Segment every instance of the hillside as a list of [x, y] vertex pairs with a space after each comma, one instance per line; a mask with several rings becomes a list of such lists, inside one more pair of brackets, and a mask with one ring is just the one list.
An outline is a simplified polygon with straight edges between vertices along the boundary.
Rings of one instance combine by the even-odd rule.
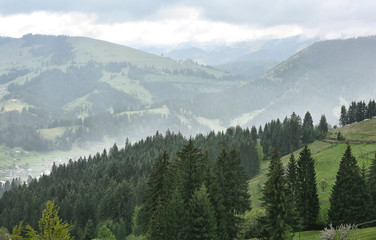
[[191, 61], [178, 62], [169, 58], [158, 56], [127, 47], [103, 41], [82, 37], [33, 35], [29, 34], [19, 38], [0, 38], [0, 145], [1, 151], [0, 160], [1, 166], [0, 179], [22, 176], [25, 181], [28, 175], [37, 176], [50, 168], [53, 161], [66, 162], [70, 157], [75, 158], [88, 153], [88, 148], [92, 152], [100, 151], [105, 147], [111, 146], [114, 142], [123, 143], [128, 139], [133, 142], [159, 132], [174, 131], [188, 136], [200, 132], [210, 132], [213, 121], [197, 116], [185, 107], [195, 96], [220, 92], [224, 89], [239, 84], [238, 80], [225, 73], [199, 65]]
[[[210, 131], [207, 123], [201, 124], [193, 113], [184, 109], [186, 101], [191, 101], [196, 95], [220, 92], [224, 89], [239, 84], [239, 81], [226, 74], [213, 69], [196, 64], [191, 61], [178, 62], [168, 58], [158, 56], [127, 47], [111, 43], [83, 37], [52, 36], [34, 35], [29, 34], [19, 38], [0, 38], [0, 106], [3, 118], [9, 118], [10, 112], [16, 110], [20, 113], [25, 107], [26, 113], [33, 116], [41, 129], [53, 127], [66, 127], [58, 121], [70, 121], [83, 120], [90, 116], [109, 112], [113, 115], [119, 114], [128, 116], [128, 120], [136, 122], [128, 131], [128, 138], [137, 140], [152, 134], [158, 130], [164, 132], [169, 128], [176, 131], [181, 131], [186, 134], [195, 133], [201, 130]], [[138, 118], [142, 118], [150, 126], [135, 126]], [[156, 118], [152, 125], [150, 121], [144, 118]], [[168, 125], [162, 122], [173, 122]]]
[[[339, 164], [347, 145], [344, 141], [340, 142], [331, 140], [331, 136], [333, 136], [339, 131], [344, 135], [345, 139], [351, 142], [352, 153], [356, 158], [360, 167], [364, 165], [366, 167], [370, 166], [372, 160], [375, 156], [376, 142], [365, 143], [365, 139], [370, 140], [374, 139], [376, 136], [376, 128], [373, 127], [376, 123], [376, 119], [372, 119], [340, 128], [331, 130], [326, 139], [321, 141], [316, 141], [309, 145], [312, 155], [315, 161], [316, 179], [320, 202], [320, 212], [318, 222], [323, 224], [327, 219], [327, 211], [329, 207], [329, 199], [331, 192], [331, 190], [335, 182]], [[260, 209], [260, 200], [262, 187], [266, 179], [266, 174], [268, 170], [269, 161], [264, 161], [260, 166], [260, 173], [248, 183], [251, 193], [252, 203], [254, 207], [253, 211], [257, 212], [257, 209]], [[289, 160], [289, 155], [281, 157], [285, 167]], [[299, 153], [301, 150], [294, 151], [295, 160], [299, 158]], [[322, 186], [322, 182], [326, 182], [327, 185], [323, 190]], [[365, 133], [367, 133], [365, 138]]]
[[[263, 125], [271, 119], [283, 119], [287, 113], [295, 112], [302, 117], [307, 110], [311, 114], [316, 125], [321, 114], [325, 114], [329, 123], [334, 126], [338, 121], [340, 106], [352, 100], [367, 100], [374, 97], [376, 62], [374, 58], [376, 51], [376, 37], [367, 37], [354, 39], [323, 41], [309, 46], [275, 67], [262, 77], [254, 80], [242, 79], [196, 63], [192, 61], [177, 61], [116, 44], [83, 37], [26, 35], [21, 38], [0, 38], [0, 143], [4, 148], [1, 160], [7, 162], [6, 167], [30, 165], [30, 161], [23, 161], [25, 156], [13, 157], [15, 151], [28, 152], [27, 156], [33, 155], [33, 163], [45, 158], [41, 152], [62, 151], [73, 149], [74, 154], [66, 153], [72, 156], [79, 156], [79, 149], [95, 146], [99, 146], [95, 151], [103, 149], [105, 141], [112, 143], [124, 143], [127, 137], [132, 142], [151, 135], [158, 131], [163, 133], [169, 130], [188, 136], [238, 125], [244, 127]], [[277, 49], [279, 45], [275, 41], [275, 46], [271, 43], [271, 49]], [[244, 47], [241, 43], [238, 50]]]
[[[235, 109], [227, 108], [224, 118], [230, 122], [235, 118], [244, 117], [242, 125], [257, 124], [262, 124], [270, 119], [283, 118], [286, 113], [294, 111], [301, 116], [308, 109], [316, 122], [324, 112], [328, 120], [332, 125], [337, 124], [341, 105], [346, 104], [354, 100], [368, 100], [374, 98], [374, 91], [376, 87], [376, 71], [376, 61], [374, 57], [376, 50], [376, 37], [365, 37], [344, 40], [332, 40], [317, 42], [297, 53], [275, 67], [262, 77], [256, 80], [226, 91], [231, 101], [230, 105], [237, 105]], [[249, 116], [244, 115], [247, 112]]]

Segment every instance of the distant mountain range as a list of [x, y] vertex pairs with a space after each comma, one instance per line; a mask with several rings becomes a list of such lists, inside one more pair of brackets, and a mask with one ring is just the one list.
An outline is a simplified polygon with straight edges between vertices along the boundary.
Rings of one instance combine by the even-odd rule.
[[176, 60], [185, 60], [190, 59], [201, 64], [213, 66], [218, 69], [235, 75], [241, 75], [250, 78], [260, 77], [279, 63], [287, 59], [294, 54], [315, 42], [318, 39], [308, 39], [302, 36], [296, 36], [282, 39], [259, 40], [212, 47], [208, 49], [191, 46], [182, 46], [172, 50], [150, 48], [145, 50], [157, 54], [162, 54]]
[[[186, 56], [192, 60], [172, 60], [173, 54], [183, 56], [183, 53], [172, 52], [167, 56], [158, 56], [127, 47], [93, 39], [81, 37], [26, 35], [21, 38], [0, 38], [0, 106], [2, 110], [0, 119], [6, 119], [12, 111], [25, 109], [33, 118], [32, 124], [38, 128], [41, 133], [45, 133], [48, 129], [70, 125], [73, 132], [81, 123], [99, 130], [98, 120], [104, 125], [114, 124], [120, 121], [128, 121], [122, 127], [111, 131], [110, 137], [137, 139], [154, 134], [158, 129], [161, 133], [168, 129], [181, 132], [186, 135], [223, 129], [231, 125], [240, 125], [244, 127], [262, 124], [278, 117], [283, 118], [294, 111], [302, 116], [306, 111], [310, 111], [316, 124], [321, 114], [326, 114], [329, 123], [337, 124], [339, 107], [349, 101], [374, 99], [376, 84], [376, 37], [371, 37], [317, 42], [305, 48], [310, 42], [294, 38], [278, 41], [260, 42], [258, 46], [246, 43], [223, 48], [209, 53], [196, 49], [187, 51]], [[225, 72], [216, 69], [224, 69], [232, 63], [232, 69], [256, 69], [253, 64], [259, 63], [264, 70], [266, 65], [270, 67], [278, 62], [282, 62], [260, 77], [260, 72], [237, 75], [233, 70]], [[200, 56], [210, 65], [227, 64], [214, 68], [202, 65], [198, 59], [190, 56]], [[97, 116], [95, 124], [88, 122], [93, 116]], [[108, 116], [97, 117], [105, 112]], [[104, 136], [110, 131], [103, 131]]]

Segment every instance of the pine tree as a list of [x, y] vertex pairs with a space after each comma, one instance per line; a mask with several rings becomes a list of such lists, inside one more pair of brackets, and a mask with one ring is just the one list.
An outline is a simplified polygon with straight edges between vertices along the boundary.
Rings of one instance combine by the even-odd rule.
[[[370, 206], [376, 206], [376, 167], [376, 153], [371, 165], [369, 169], [367, 181], [369, 192], [370, 190], [371, 204]], [[372, 219], [376, 219], [376, 209], [374, 208], [373, 207], [372, 215]]]
[[222, 197], [219, 204], [216, 206], [218, 213], [217, 217], [218, 229], [220, 233], [219, 239], [234, 239], [237, 235], [240, 218], [238, 215], [243, 213], [247, 210], [250, 210], [250, 197], [248, 193], [248, 187], [247, 180], [244, 169], [240, 164], [241, 160], [237, 152], [233, 150], [228, 154], [224, 149], [218, 156], [214, 169], [214, 173], [219, 193], [218, 196]]
[[165, 214], [167, 226], [167, 233], [168, 239], [175, 240], [189, 239], [189, 232], [190, 230], [188, 225], [187, 227], [188, 217], [188, 211], [186, 208], [180, 192], [178, 188], [176, 187], [171, 194], [171, 196], [166, 206], [166, 214]]
[[207, 189], [204, 184], [201, 188], [195, 191], [190, 201], [189, 206], [189, 216], [190, 234], [189, 239], [194, 240], [213, 240], [217, 239], [217, 225], [214, 212], [214, 209], [210, 201], [209, 196], [207, 192]]
[[261, 226], [261, 239], [280, 240], [287, 239], [291, 239], [293, 230], [293, 227], [290, 225], [293, 221], [295, 214], [292, 199], [288, 197], [289, 193], [288, 181], [284, 175], [284, 169], [278, 152], [276, 149], [272, 155], [269, 167], [269, 171], [267, 175], [268, 179], [263, 190], [263, 194], [262, 201], [266, 211], [266, 215], [258, 219]]
[[297, 164], [294, 156], [293, 153], [291, 153], [287, 169], [288, 169], [287, 174], [288, 185], [289, 185], [291, 192], [294, 198], [296, 198], [295, 197], [297, 193]]
[[363, 179], [356, 159], [352, 154], [350, 145], [349, 144], [341, 160], [339, 169], [336, 176], [336, 181], [333, 187], [330, 199], [330, 208], [328, 213], [329, 217], [329, 221], [333, 223], [333, 225], [337, 226], [341, 224], [355, 224], [363, 222], [367, 220], [369, 212], [368, 204], [369, 198], [366, 189], [366, 184]]
[[253, 125], [251, 129], [251, 139], [254, 141], [252, 142], [257, 142], [258, 138], [258, 135], [256, 127]]
[[303, 122], [302, 129], [302, 142], [303, 144], [307, 144], [313, 142], [314, 138], [314, 129], [312, 117], [310, 113], [308, 111], [305, 115]]
[[325, 115], [321, 115], [320, 121], [317, 129], [318, 130], [318, 134], [320, 139], [325, 137], [328, 131], [328, 126]]
[[356, 102], [354, 101], [352, 101], [348, 109], [348, 114], [347, 114], [348, 116], [347, 121], [348, 119], [348, 124], [352, 124], [352, 123], [356, 122]]
[[317, 190], [316, 178], [316, 174], [314, 166], [314, 160], [311, 155], [311, 153], [307, 145], [306, 145], [300, 153], [299, 158], [297, 162], [298, 166], [297, 173], [297, 195], [296, 193], [297, 201], [297, 207], [299, 215], [303, 222], [304, 226], [309, 228], [315, 225], [316, 220], [319, 212], [319, 200]]
[[38, 223], [39, 233], [35, 230], [29, 225], [26, 226], [26, 231], [27, 236], [31, 239], [50, 239], [69, 240], [74, 239], [70, 235], [70, 227], [68, 223], [64, 222], [59, 218], [58, 214], [59, 208], [51, 201], [47, 201], [46, 205], [46, 209], [42, 210], [42, 216]]
[[185, 203], [188, 204], [191, 197], [194, 191], [198, 189], [201, 185], [203, 180], [204, 172], [204, 157], [200, 149], [195, 147], [193, 139], [189, 139], [188, 144], [185, 145], [182, 150], [177, 153], [178, 160], [177, 161], [177, 166], [180, 172], [181, 176], [182, 187], [181, 188], [182, 192], [182, 196]]
[[339, 120], [340, 126], [344, 126], [348, 124], [348, 119], [347, 110], [345, 106], [343, 105], [342, 104], [340, 118]]
[[165, 218], [159, 215], [164, 213], [163, 211], [168, 200], [170, 195], [172, 183], [169, 168], [170, 166], [168, 153], [164, 152], [157, 160], [154, 164], [150, 174], [144, 199], [144, 206], [142, 210], [142, 224], [144, 229], [149, 232], [149, 235], [153, 235], [155, 232], [150, 233], [152, 225], [154, 224], [154, 228], [158, 226], [162, 226], [164, 223], [155, 222]]

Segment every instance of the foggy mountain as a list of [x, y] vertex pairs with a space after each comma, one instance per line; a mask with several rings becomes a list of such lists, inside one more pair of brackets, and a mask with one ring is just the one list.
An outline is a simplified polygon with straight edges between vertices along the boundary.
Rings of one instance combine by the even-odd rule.
[[251, 124], [262, 124], [269, 119], [282, 118], [294, 111], [301, 116], [309, 110], [317, 124], [321, 114], [325, 114], [330, 124], [337, 124], [341, 105], [346, 105], [355, 100], [363, 100], [367, 101], [374, 98], [376, 86], [376, 61], [374, 57], [376, 53], [376, 37], [362, 37], [345, 40], [331, 40], [318, 42], [299, 52], [277, 66], [260, 78], [235, 89], [228, 90], [227, 95], [233, 96], [231, 104], [239, 106], [231, 112], [228, 119], [234, 119], [234, 116], [239, 116], [238, 121], [234, 122], [244, 126]]
[[[72, 143], [82, 143], [92, 140], [99, 140], [105, 137], [122, 141], [127, 137], [133, 140], [154, 134], [157, 130], [164, 133], [167, 129], [187, 135], [193, 135], [198, 132], [204, 133], [213, 129], [220, 130], [228, 126], [239, 125], [245, 127], [262, 124], [278, 117], [282, 119], [294, 111], [301, 116], [309, 110], [317, 124], [320, 114], [326, 114], [329, 123], [337, 125], [339, 107], [347, 101], [374, 98], [376, 60], [374, 59], [376, 48], [376, 38], [372, 37], [318, 42], [304, 49], [278, 65], [261, 77], [254, 80], [232, 75], [188, 61], [176, 61], [166, 57], [157, 56], [123, 46], [87, 38], [59, 36], [26, 35], [22, 38], [0, 38], [0, 81], [2, 114], [0, 119], [2, 123], [1, 131], [6, 135], [14, 124], [31, 128], [30, 139], [36, 134], [54, 141], [61, 148], [69, 148]], [[6, 146], [19, 146], [16, 141]]]
[[296, 36], [282, 39], [258, 40], [231, 44], [206, 48], [201, 48], [193, 46], [189, 46], [185, 45], [172, 50], [164, 49], [147, 49], [145, 50], [157, 54], [164, 53], [162, 54], [176, 60], [183, 60], [190, 59], [201, 64], [213, 66], [217, 69], [236, 75], [241, 75], [250, 78], [255, 78], [260, 77], [279, 63], [287, 59], [299, 51], [317, 41], [317, 39], [307, 39], [301, 36]]

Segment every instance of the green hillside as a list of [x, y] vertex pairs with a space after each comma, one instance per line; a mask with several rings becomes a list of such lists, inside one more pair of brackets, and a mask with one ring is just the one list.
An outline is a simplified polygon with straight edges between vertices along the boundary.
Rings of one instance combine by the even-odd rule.
[[[344, 141], [339, 142], [331, 138], [339, 131], [344, 135], [345, 139], [351, 142], [352, 153], [356, 158], [360, 167], [364, 166], [369, 167], [376, 152], [376, 143], [372, 142], [376, 137], [376, 128], [374, 127], [376, 123], [376, 118], [336, 129], [331, 129], [326, 139], [320, 141], [316, 141], [309, 145], [313, 157], [315, 161], [316, 179], [318, 186], [317, 186], [320, 202], [320, 213], [318, 219], [318, 223], [325, 224], [328, 218], [327, 212], [329, 208], [329, 199], [331, 192], [331, 190], [335, 182], [339, 164], [347, 145]], [[260, 208], [263, 184], [265, 183], [269, 165], [269, 161], [263, 161], [260, 166], [260, 173], [248, 183], [251, 194], [251, 198], [254, 215]], [[289, 156], [283, 156], [282, 159], [284, 166], [286, 167], [289, 160]], [[298, 159], [300, 150], [294, 152], [295, 159]], [[328, 186], [323, 189], [321, 182], [326, 182]], [[301, 239], [315, 239], [307, 237]], [[315, 232], [317, 235], [319, 232]]]

